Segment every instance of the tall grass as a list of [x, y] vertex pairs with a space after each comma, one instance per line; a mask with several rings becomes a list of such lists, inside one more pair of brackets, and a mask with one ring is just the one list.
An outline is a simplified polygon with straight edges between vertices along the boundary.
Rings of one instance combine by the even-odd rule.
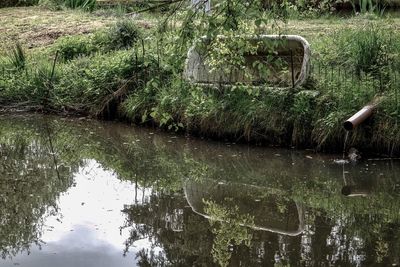
[[57, 41], [53, 48], [53, 51], [59, 51], [61, 59], [65, 61], [69, 61], [79, 57], [89, 56], [94, 54], [97, 52], [106, 53], [112, 51], [131, 48], [143, 37], [142, 31], [133, 21], [126, 19], [117, 22], [105, 30], [97, 31], [95, 34], [82, 36], [69, 36], [61, 38]]
[[114, 26], [113, 25], [110, 29], [108, 33], [109, 43], [116, 49], [123, 49], [132, 47], [142, 36], [141, 32], [138, 27], [134, 21], [127, 19], [118, 21]]
[[[373, 13], [379, 16], [383, 16], [386, 8], [385, 9], [385, 5], [382, 4], [381, 1], [365, 0], [359, 0], [358, 2], [359, 12], [362, 14]], [[355, 2], [351, 1], [350, 3], [351, 3], [355, 12], [357, 10]]]
[[95, 9], [97, 5], [97, 1], [95, 0], [38, 0], [38, 4], [45, 7], [55, 10], [61, 9], [61, 8], [65, 7], [73, 9], [80, 9], [82, 10], [91, 12]]
[[80, 9], [88, 11], [92, 11], [95, 9], [96, 5], [96, 0], [64, 0], [64, 3], [66, 7], [74, 9]]
[[21, 70], [25, 68], [26, 64], [26, 57], [23, 49], [20, 43], [16, 43], [14, 47], [12, 48], [11, 52], [8, 56], [10, 64], [17, 70]]

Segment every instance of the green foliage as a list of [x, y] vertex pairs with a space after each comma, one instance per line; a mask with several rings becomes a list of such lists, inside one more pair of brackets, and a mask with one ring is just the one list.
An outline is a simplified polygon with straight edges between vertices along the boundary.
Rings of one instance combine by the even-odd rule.
[[92, 44], [92, 40], [85, 36], [74, 36], [62, 38], [58, 41], [55, 47], [55, 50], [59, 51], [60, 58], [66, 61], [71, 60], [77, 57], [82, 56], [86, 56], [96, 52], [98, 48]]
[[[221, 266], [225, 267], [229, 265], [231, 254], [228, 249], [231, 245], [239, 245], [243, 243], [248, 247], [250, 247], [252, 236], [249, 228], [240, 225], [254, 225], [254, 218], [247, 214], [243, 215], [238, 215], [239, 207], [234, 205], [234, 208], [229, 208], [219, 205], [212, 201], [205, 201], [205, 212], [211, 217], [209, 221], [212, 227], [212, 232], [214, 233], [215, 237], [212, 250], [214, 261]], [[226, 199], [227, 202], [232, 202], [232, 199]]]
[[333, 36], [324, 38], [317, 42], [316, 47], [319, 61], [329, 65], [334, 65], [345, 66], [356, 71], [360, 75], [361, 72], [373, 73], [375, 71], [390, 65], [396, 65], [400, 63], [399, 47], [398, 43], [400, 36], [390, 25], [390, 21], [383, 23], [369, 23], [364, 25], [363, 29], [359, 29], [355, 30], [351, 29], [335, 32]]
[[30, 104], [39, 106], [46, 105], [46, 102], [49, 97], [49, 93], [52, 86], [51, 76], [52, 70], [52, 66], [47, 62], [41, 62], [33, 67], [28, 68], [24, 71], [14, 72], [6, 72], [0, 79], [0, 94], [6, 102], [11, 103], [26, 102]]
[[101, 30], [96, 32], [92, 35], [85, 37], [79, 37], [71, 42], [71, 46], [76, 47], [72, 49], [79, 51], [82, 50], [83, 54], [89, 55], [90, 54], [98, 51], [103, 52], [108, 52], [118, 50], [131, 48], [138, 43], [138, 42], [142, 37], [142, 30], [138, 27], [134, 21], [128, 20], [120, 20], [115, 23], [105, 30]]
[[[398, 123], [399, 97], [392, 71], [399, 63], [399, 36], [387, 20], [366, 24], [363, 29], [349, 29], [322, 37], [313, 44], [314, 62], [323, 65], [323, 72], [328, 69], [329, 75], [316, 74], [314, 69], [313, 82], [308, 88], [319, 90], [320, 94], [303, 94], [296, 91], [278, 90], [264, 86], [257, 87], [240, 84], [223, 87], [207, 87], [190, 84], [181, 79], [187, 51], [194, 42], [205, 36], [199, 47], [208, 51], [207, 61], [214, 70], [233, 71], [240, 70], [246, 63], [245, 57], [257, 53], [268, 44], [257, 42], [248, 42], [244, 36], [265, 33], [265, 27], [270, 23], [275, 23], [263, 8], [263, 1], [256, 1], [250, 7], [240, 0], [217, 2], [213, 13], [207, 15], [200, 11], [196, 12], [191, 9], [180, 9], [177, 3], [171, 11], [157, 28], [147, 32], [147, 39], [132, 20], [123, 20], [108, 29], [84, 36], [60, 38], [52, 48], [52, 52], [59, 50], [63, 61], [56, 64], [56, 78], [49, 84], [48, 63], [33, 59], [19, 74], [8, 71], [10, 63], [3, 63], [4, 75], [0, 77], [0, 93], [2, 101], [12, 103], [29, 100], [40, 105], [47, 96], [51, 106], [56, 110], [65, 110], [96, 114], [111, 100], [115, 109], [127, 119], [145, 123], [152, 123], [170, 130], [198, 133], [215, 137], [287, 145], [318, 146], [322, 148], [337, 147], [343, 140], [342, 121], [378, 95], [386, 97], [385, 108], [380, 109], [379, 123], [372, 124], [376, 133], [385, 132], [381, 137], [367, 129], [375, 148], [382, 147], [386, 151], [398, 139], [398, 135], [389, 129]], [[258, 71], [262, 77], [267, 77], [271, 70], [260, 62], [254, 62], [248, 67]], [[366, 143], [365, 139], [355, 133], [350, 140], [354, 143]], [[340, 73], [344, 70], [358, 75], [353, 76]], [[275, 51], [273, 44], [267, 57]], [[182, 11], [173, 13], [175, 9]]]
[[133, 73], [134, 68], [131, 53], [125, 52], [116, 52], [105, 55], [99, 55], [89, 58], [80, 58], [62, 66], [62, 70], [63, 74], [59, 81], [55, 86], [54, 90], [56, 96], [54, 105], [59, 106], [67, 106], [78, 109], [93, 109], [98, 108], [100, 104], [107, 95], [118, 89], [122, 84], [124, 80], [129, 78]]
[[53, 47], [53, 51], [59, 51], [61, 59], [65, 61], [74, 59], [78, 57], [89, 56], [97, 52], [108, 52], [116, 50], [132, 48], [140, 39], [143, 34], [133, 21], [127, 20], [122, 21], [119, 21], [108, 29], [99, 31], [92, 35], [80, 36], [70, 36], [61, 38], [57, 41], [55, 46]]
[[17, 70], [21, 70], [25, 68], [26, 64], [26, 58], [25, 53], [20, 43], [16, 43], [14, 47], [12, 49], [11, 53], [8, 55], [9, 61], [13, 68]]
[[137, 26], [136, 23], [128, 19], [124, 19], [126, 20], [121, 20], [117, 22], [114, 26], [109, 29], [108, 35], [109, 41], [108, 39], [109, 45], [115, 49], [125, 49], [131, 47], [142, 38], [141, 32]]
[[283, 0], [281, 1], [271, 1], [270, 8], [273, 14], [285, 18], [292, 18], [290, 19], [299, 18], [309, 18], [318, 17], [335, 12], [339, 8], [347, 4], [351, 4], [353, 0], [307, 0], [293, 1]]
[[38, 5], [49, 9], [52, 10], [58, 10], [62, 8], [63, 4], [63, 0], [39, 0]]
[[368, 72], [372, 72], [385, 66], [389, 65], [389, 58], [391, 42], [391, 32], [381, 28], [379, 28], [375, 25], [369, 25], [365, 30], [359, 31], [354, 33], [353, 46], [351, 51], [350, 51], [354, 59], [355, 68], [358, 73], [361, 71]]
[[39, 0], [2, 0], [0, 3], [0, 8], [5, 7], [23, 6], [30, 6], [38, 4]]
[[4, 7], [8, 7], [15, 6], [18, 2], [18, 0], [3, 0], [5, 1], [1, 1], [0, 6], [0, 8]]
[[96, 6], [96, 0], [64, 0], [64, 5], [69, 8], [74, 9], [81, 9], [87, 11], [93, 11]]
[[74, 109], [88, 112], [97, 113], [105, 99], [123, 86], [128, 86], [127, 90], [131, 90], [141, 88], [143, 81], [145, 72], [155, 67], [150, 58], [150, 63], [141, 61], [136, 61], [132, 52], [123, 50], [107, 53], [109, 54], [97, 54], [92, 57], [88, 58], [83, 57], [61, 66], [62, 75], [59, 80], [54, 86], [54, 105], [59, 108], [64, 106]]
[[[386, 6], [387, 5], [382, 3], [382, 1], [370, 0], [358, 0], [358, 3], [355, 0], [351, 2], [351, 3], [355, 12], [359, 11], [362, 14], [375, 14], [379, 16], [383, 16], [385, 11]], [[357, 7], [356, 4], [358, 4], [359, 5]]]
[[82, 10], [91, 12], [95, 9], [97, 4], [97, 0], [38, 0], [38, 4], [47, 8], [56, 10], [60, 9], [64, 7], [74, 9], [80, 9]]

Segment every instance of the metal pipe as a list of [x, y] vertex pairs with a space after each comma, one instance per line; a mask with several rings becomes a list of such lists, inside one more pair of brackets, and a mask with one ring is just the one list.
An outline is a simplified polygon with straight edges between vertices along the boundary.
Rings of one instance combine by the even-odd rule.
[[372, 115], [375, 108], [376, 108], [376, 104], [372, 104], [365, 106], [359, 111], [347, 120], [344, 122], [343, 126], [345, 130], [350, 131], [357, 127], [359, 125]]

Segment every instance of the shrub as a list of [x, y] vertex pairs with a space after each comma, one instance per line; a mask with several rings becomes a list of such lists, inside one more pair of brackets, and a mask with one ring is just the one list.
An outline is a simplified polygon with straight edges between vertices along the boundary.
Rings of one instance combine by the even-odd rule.
[[139, 29], [133, 21], [127, 19], [123, 20], [117, 22], [114, 26], [110, 28], [108, 34], [107, 34], [109, 46], [114, 48], [112, 49], [117, 49], [130, 48], [141, 38], [141, 34]]
[[55, 106], [59, 105], [73, 107], [80, 107], [85, 110], [97, 113], [101, 107], [103, 102], [106, 98], [125, 85], [134, 84], [137, 88], [143, 83], [138, 79], [146, 79], [146, 68], [152, 68], [154, 71], [156, 66], [154, 59], [150, 58], [148, 63], [136, 62], [132, 52], [123, 50], [124, 51], [115, 51], [105, 54], [97, 54], [91, 57], [83, 57], [69, 62], [58, 67], [62, 73], [58, 81], [54, 86], [55, 100]]
[[92, 53], [97, 51], [97, 48], [92, 44], [92, 40], [89, 37], [85, 36], [74, 36], [72, 37], [68, 37], [60, 39], [57, 43], [55, 47], [55, 49], [59, 51], [60, 58], [64, 60], [65, 61], [71, 60], [77, 57], [82, 56], [86, 56]]

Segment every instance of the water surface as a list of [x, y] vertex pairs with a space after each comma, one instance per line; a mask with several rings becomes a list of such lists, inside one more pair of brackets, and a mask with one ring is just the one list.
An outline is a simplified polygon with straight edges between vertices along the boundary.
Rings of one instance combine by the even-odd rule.
[[335, 164], [336, 155], [318, 155], [310, 151], [303, 151], [249, 147], [235, 144], [204, 141], [116, 123], [102, 123], [97, 121], [37, 116], [0, 116], [0, 266], [74, 266], [78, 267], [121, 266], [290, 266], [395, 266], [399, 264], [400, 242], [400, 163], [393, 160], [365, 160], [355, 164]]

